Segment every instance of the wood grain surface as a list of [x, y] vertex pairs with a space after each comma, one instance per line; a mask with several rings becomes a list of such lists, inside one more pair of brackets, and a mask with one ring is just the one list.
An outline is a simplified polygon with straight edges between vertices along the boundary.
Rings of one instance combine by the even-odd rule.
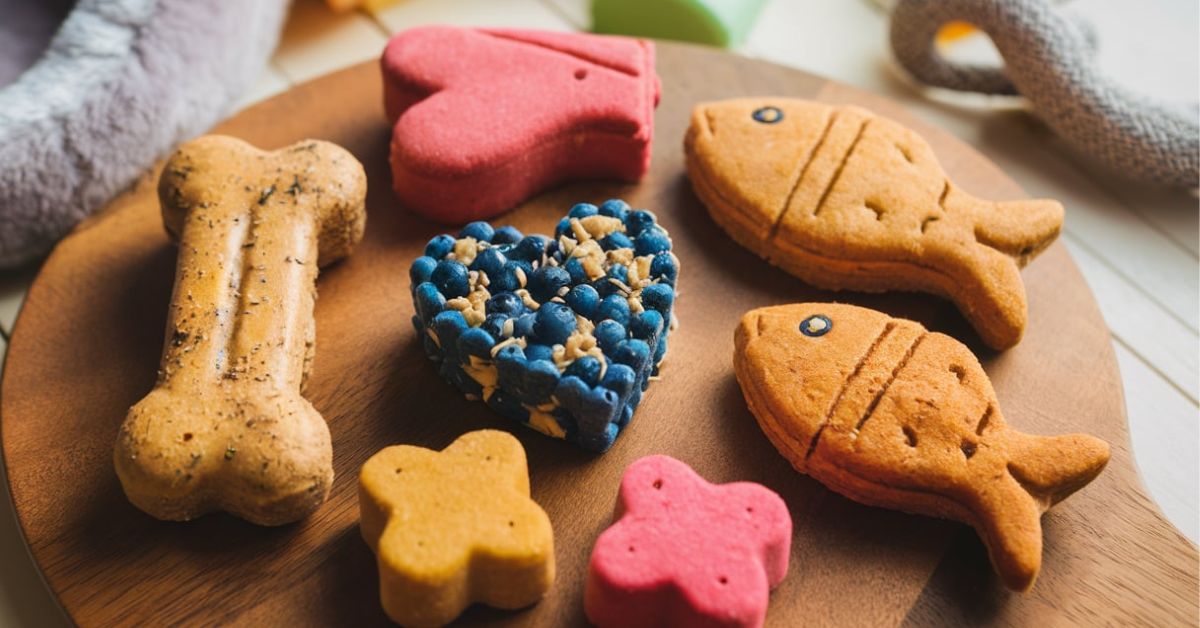
[[[672, 234], [681, 264], [679, 318], [661, 380], [652, 384], [631, 425], [609, 453], [596, 457], [501, 419], [481, 404], [465, 400], [435, 374], [413, 336], [407, 267], [430, 237], [444, 230], [407, 212], [392, 197], [387, 166], [388, 135], [376, 65], [371, 62], [316, 80], [242, 113], [217, 129], [271, 149], [309, 136], [336, 141], [365, 163], [369, 180], [367, 237], [353, 256], [321, 273], [317, 309], [317, 355], [307, 395], [331, 425], [337, 476], [329, 502], [302, 523], [266, 530], [218, 513], [190, 523], [163, 523], [144, 515], [124, 499], [111, 464], [113, 439], [127, 409], [154, 385], [176, 254], [164, 235], [151, 177], [59, 244], [33, 285], [14, 332], [0, 390], [0, 436], [20, 525], [48, 584], [73, 620], [82, 625], [237, 622], [246, 625], [372, 625], [387, 622], [379, 607], [374, 558], [357, 531], [357, 469], [375, 450], [400, 442], [441, 449], [465, 431], [487, 427], [510, 429], [528, 449], [533, 496], [547, 510], [555, 529], [559, 579], [545, 600], [528, 610], [508, 613], [472, 606], [460, 622], [517, 625], [583, 625], [582, 590], [594, 538], [609, 524], [621, 472], [643, 454], [664, 453], [683, 459], [711, 481], [753, 480], [783, 495], [795, 521], [791, 571], [772, 597], [767, 625], [881, 625], [947, 623], [1196, 623], [1197, 549], [1160, 516], [1140, 485], [1130, 453], [1121, 389], [1108, 331], [1065, 248], [1057, 243], [1025, 270], [1031, 321], [1023, 343], [1002, 355], [987, 351], [951, 305], [926, 296], [834, 294], [813, 290], [735, 245], [710, 221], [685, 180], [681, 142], [693, 103], [728, 97], [771, 94], [863, 104], [922, 131], [955, 181], [973, 194], [991, 198], [1021, 197], [1021, 191], [986, 159], [949, 135], [921, 124], [888, 101], [796, 71], [694, 46], [659, 45], [663, 91], [652, 170], [640, 185], [577, 184], [542, 194], [501, 219], [527, 232], [547, 232], [574, 202], [620, 197], [655, 211]], [[982, 545], [965, 525], [858, 506], [794, 471], [766, 440], [747, 411], [731, 369], [733, 328], [744, 310], [768, 304], [837, 298], [914, 319], [966, 341], [981, 356], [1011, 425], [1032, 433], [1089, 432], [1113, 444], [1112, 462], [1098, 480], [1045, 515], [1045, 555], [1041, 578], [1030, 594], [1009, 593], [993, 574]]]

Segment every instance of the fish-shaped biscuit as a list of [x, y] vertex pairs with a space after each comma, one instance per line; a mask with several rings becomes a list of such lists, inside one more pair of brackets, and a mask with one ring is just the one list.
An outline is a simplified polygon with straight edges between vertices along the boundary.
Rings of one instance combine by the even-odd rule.
[[989, 346], [1004, 350], [1019, 342], [1027, 321], [1026, 295], [1018, 270], [1057, 237], [1063, 221], [1063, 206], [1052, 200], [986, 201], [967, 194], [948, 179], [928, 144], [916, 133], [891, 120], [854, 106], [834, 106], [801, 100], [776, 98], [731, 100], [697, 105], [685, 141], [688, 173], [694, 188], [714, 219], [734, 240], [808, 283], [823, 289], [873, 291], [902, 290], [932, 293], [952, 300]]
[[928, 331], [919, 324], [856, 306], [825, 303], [808, 303], [759, 308], [744, 315], [735, 335], [734, 369], [747, 402], [763, 431], [794, 467], [835, 491], [861, 503], [957, 520], [973, 526], [988, 548], [991, 561], [1008, 587], [1023, 591], [1031, 587], [1040, 569], [1042, 541], [1040, 514], [1088, 483], [1100, 473], [1110, 457], [1107, 443], [1087, 435], [1034, 436], [1007, 427], [988, 377], [969, 349], [949, 336]]

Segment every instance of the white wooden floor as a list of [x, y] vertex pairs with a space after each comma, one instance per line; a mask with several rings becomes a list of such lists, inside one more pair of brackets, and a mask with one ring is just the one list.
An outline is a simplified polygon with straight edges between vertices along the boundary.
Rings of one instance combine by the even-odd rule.
[[[890, 64], [886, 44], [886, 13], [869, 0], [771, 0], [741, 53], [823, 75], [888, 96], [908, 106], [916, 115], [957, 135], [992, 159], [1032, 195], [1057, 198], [1068, 208], [1064, 240], [1091, 287], [1112, 333], [1124, 387], [1136, 459], [1149, 491], [1170, 520], [1195, 543], [1200, 532], [1200, 365], [1200, 225], [1195, 193], [1158, 190], [1121, 182], [1071, 156], [1045, 129], [1022, 114], [930, 101], [899, 79]], [[588, 27], [588, 0], [404, 0], [377, 13], [331, 14], [318, 0], [297, 0], [281, 44], [259, 82], [241, 99], [243, 107], [348, 64], [378, 57], [389, 35], [412, 26], [431, 23], [578, 30]], [[1200, 92], [1200, 55], [1198, 51], [1198, 7], [1195, 0], [1150, 0], [1122, 3], [1105, 0], [1077, 0], [1066, 7], [1092, 21], [1101, 42], [1098, 58], [1102, 68], [1122, 84], [1157, 98], [1194, 102]], [[10, 512], [0, 512], [0, 625], [61, 625], [63, 621], [26, 555]], [[0, 354], [3, 350], [34, 270], [0, 275]], [[0, 482], [0, 493], [7, 493], [7, 482]]]

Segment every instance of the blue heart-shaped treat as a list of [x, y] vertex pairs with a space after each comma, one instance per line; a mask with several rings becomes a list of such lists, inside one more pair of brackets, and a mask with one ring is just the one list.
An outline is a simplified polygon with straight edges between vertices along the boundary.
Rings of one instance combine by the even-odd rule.
[[679, 266], [669, 236], [650, 211], [632, 210], [624, 201], [610, 200], [599, 206], [578, 203], [558, 224], [553, 240], [539, 235], [524, 236], [512, 226], [495, 229], [485, 222], [470, 223], [457, 236], [438, 235], [409, 269], [416, 315], [412, 318], [428, 357], [439, 365], [440, 374], [469, 397], [483, 400], [500, 414], [551, 436], [563, 438], [591, 451], [606, 451], [629, 421], [643, 393], [666, 353]]

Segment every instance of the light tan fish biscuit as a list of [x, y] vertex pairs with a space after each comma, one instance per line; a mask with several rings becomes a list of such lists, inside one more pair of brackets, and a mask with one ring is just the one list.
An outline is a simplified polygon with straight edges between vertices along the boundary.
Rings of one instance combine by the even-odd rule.
[[1006, 426], [989, 379], [972, 352], [951, 337], [927, 331], [922, 325], [857, 306], [823, 303], [809, 303], [759, 308], [744, 315], [735, 335], [734, 369], [749, 407], [774, 446], [797, 468], [839, 493], [865, 504], [957, 520], [973, 526], [987, 547], [994, 567], [1010, 589], [1029, 590], [1040, 569], [1042, 550], [1041, 513], [1097, 477], [1109, 459], [1108, 444], [1088, 435], [1033, 436]]
[[1003, 350], [1020, 342], [1027, 320], [1026, 295], [1018, 270], [1056, 238], [1064, 220], [1061, 204], [1048, 200], [990, 202], [969, 195], [950, 182], [927, 143], [919, 135], [895, 122], [854, 106], [839, 107], [795, 99], [759, 98], [700, 104], [695, 109], [685, 141], [688, 173], [695, 190], [715, 221], [739, 243], [815, 287], [880, 292], [894, 290], [929, 292], [952, 300], [989, 346]]

